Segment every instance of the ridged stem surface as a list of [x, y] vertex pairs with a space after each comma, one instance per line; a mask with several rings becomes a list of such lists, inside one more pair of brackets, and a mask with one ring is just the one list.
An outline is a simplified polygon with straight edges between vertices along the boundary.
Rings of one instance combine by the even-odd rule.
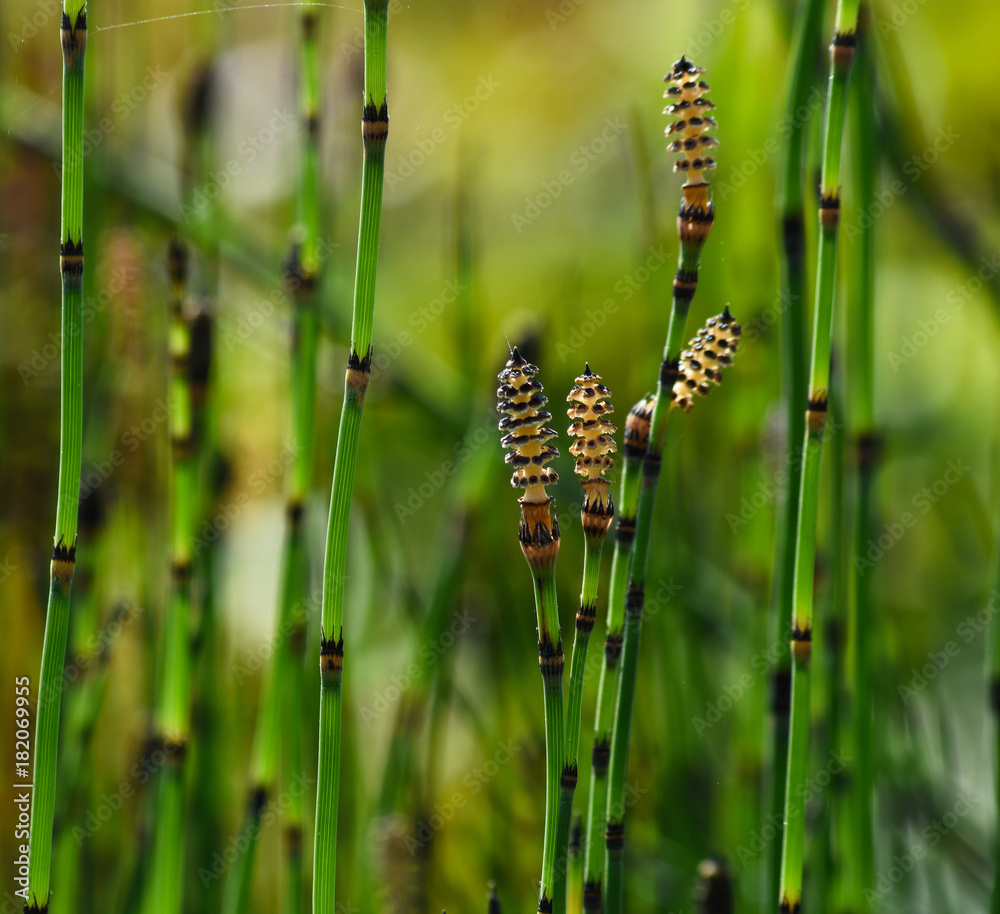
[[[794, 471], [802, 457], [801, 444], [804, 434], [806, 398], [806, 339], [805, 330], [806, 284], [804, 207], [805, 153], [809, 124], [799, 113], [810, 110], [808, 101], [815, 82], [815, 48], [820, 38], [824, 0], [802, 0], [796, 19], [790, 84], [786, 105], [786, 122], [789, 126], [781, 189], [781, 376], [786, 422], [786, 462], [787, 478], [778, 523], [772, 591], [773, 622], [767, 641], [774, 642], [792, 612], [795, 559], [795, 531], [799, 508], [801, 475]], [[770, 804], [771, 822], [782, 821], [787, 764], [791, 669], [791, 657], [781, 654], [772, 672], [772, 707]], [[780, 877], [780, 839], [769, 844], [769, 877], [767, 904], [770, 908], [777, 902]]]
[[349, 520], [364, 399], [370, 373], [374, 304], [388, 116], [386, 92], [386, 48], [388, 0], [365, 0], [365, 78], [362, 129], [364, 160], [351, 345], [336, 452], [324, 572], [320, 661], [321, 678], [318, 773], [313, 883], [313, 914], [333, 914], [336, 908], [335, 892], [341, 747], [344, 591]]
[[805, 814], [804, 791], [800, 789], [806, 780], [811, 716], [809, 703], [812, 645], [814, 573], [816, 557], [816, 525], [819, 496], [819, 475], [829, 394], [830, 361], [840, 205], [840, 166], [849, 74], [854, 53], [858, 10], [858, 0], [842, 0], [838, 4], [835, 35], [831, 48], [831, 66], [824, 138], [819, 216], [820, 232], [810, 374], [801, 476], [801, 497], [797, 521], [791, 647], [793, 661], [791, 718], [787, 769], [779, 910], [793, 914], [800, 910], [802, 897]]
[[[534, 571], [536, 612], [539, 636], [540, 668], [542, 677], [546, 736], [546, 787], [542, 871], [538, 911], [565, 912], [565, 889], [566, 873], [564, 860], [561, 880], [557, 872], [557, 849], [560, 845], [560, 815], [562, 795], [561, 787], [565, 750], [565, 717], [563, 691], [563, 658], [560, 634], [554, 569], [550, 568], [542, 571]], [[561, 905], [558, 890], [559, 883], [562, 887]], [[565, 840], [568, 846], [568, 827]]]
[[607, 887], [605, 906], [609, 914], [618, 914], [624, 907], [624, 864], [625, 792], [631, 723], [637, 679], [638, 657], [651, 530], [662, 459], [663, 442], [683, 345], [687, 317], [694, 291], [689, 277], [697, 277], [702, 245], [681, 239], [677, 279], [688, 278], [688, 284], [679, 288], [675, 280], [675, 290], [651, 419], [647, 450], [643, 459], [636, 517], [635, 539], [625, 598], [625, 622], [617, 699], [613, 717], [607, 805], [606, 854]]
[[36, 707], [27, 895], [24, 908], [30, 911], [45, 911], [49, 904], [53, 825], [55, 811], [62, 676], [69, 626], [70, 598], [75, 562], [82, 451], [82, 289], [83, 267], [82, 221], [83, 209], [83, 109], [84, 63], [87, 34], [85, 3], [67, 0], [63, 8], [61, 35], [63, 54], [63, 114], [62, 135], [63, 157], [60, 242], [60, 270], [62, 279], [61, 324], [60, 456], [58, 474], [54, 549], [50, 565], [50, 584]]
[[154, 715], [155, 743], [169, 759], [159, 773], [151, 861], [144, 902], [144, 914], [178, 914], [182, 907], [183, 887], [185, 788], [185, 760], [190, 733], [192, 669], [191, 539], [196, 495], [192, 399], [188, 373], [192, 331], [183, 311], [186, 294], [186, 250], [176, 241], [171, 249], [171, 316], [169, 346], [172, 369], [170, 423], [173, 489], [170, 504], [171, 548], [171, 585], [162, 636], [163, 655], [159, 672], [158, 694]]
[[615, 541], [610, 578], [604, 659], [600, 673], [591, 766], [591, 778], [584, 853], [584, 911], [599, 911], [603, 909], [603, 891], [608, 778], [613, 715], [617, 700], [618, 673], [624, 632], [625, 599], [634, 538], [643, 455], [631, 453], [626, 442], [620, 498], [618, 502]]
[[[844, 842], [850, 862], [849, 904], [860, 910], [865, 902], [864, 891], [875, 882], [873, 825], [872, 814], [874, 769], [872, 730], [872, 646], [878, 643], [877, 624], [871, 597], [871, 573], [857, 562], [850, 562], [848, 573], [847, 678], [851, 735], [852, 772], [848, 782], [850, 801], [850, 826]], [[846, 373], [848, 416], [854, 458], [853, 489], [853, 542], [849, 555], [863, 555], [874, 532], [874, 480], [880, 449], [874, 416], [874, 293], [875, 231], [870, 225], [856, 240], [851, 259], [850, 293], [847, 298], [848, 369]], [[850, 101], [855, 200], [865, 207], [875, 199], [880, 158], [875, 117], [875, 75], [871, 49], [862, 45], [857, 51], [856, 74]]]

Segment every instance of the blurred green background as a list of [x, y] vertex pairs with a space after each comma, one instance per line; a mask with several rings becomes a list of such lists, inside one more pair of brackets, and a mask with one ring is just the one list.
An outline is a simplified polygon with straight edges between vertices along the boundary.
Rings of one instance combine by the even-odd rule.
[[[725, 853], [737, 875], [739, 911], [758, 910], [764, 861], [767, 674], [778, 640], [767, 619], [781, 440], [776, 172], [780, 169], [791, 2], [607, 3], [596, 0], [392, 3], [389, 38], [390, 111], [373, 370], [364, 420], [349, 559], [345, 740], [339, 893], [345, 910], [481, 910], [490, 878], [508, 909], [535, 903], [541, 842], [544, 746], [531, 584], [516, 540], [517, 510], [496, 434], [495, 376], [515, 343], [539, 366], [559, 432], [563, 396], [587, 359], [614, 393], [619, 417], [654, 384], [667, 322], [680, 182], [664, 149], [661, 77], [682, 52], [706, 69], [719, 120], [714, 232], [706, 248], [688, 335], [727, 303], [744, 326], [744, 344], [720, 391], [671, 426], [655, 529], [629, 775], [628, 892], [632, 911], [689, 911], [694, 865], [709, 853]], [[210, 297], [216, 325], [214, 410], [217, 446], [228, 464], [203, 532], [212, 547], [220, 628], [198, 699], [214, 708], [214, 788], [190, 809], [191, 910], [217, 905], [222, 881], [197, 879], [236, 838], [264, 659], [274, 634], [287, 448], [289, 298], [280, 283], [297, 179], [296, 12], [289, 5], [93, 1], [88, 9], [86, 197], [85, 478], [102, 491], [105, 517], [90, 550], [100, 614], [128, 606], [120, 628], [108, 629], [108, 687], [93, 740], [95, 816], [128, 784], [136, 793], [82, 840], [95, 885], [79, 909], [121, 910], [142, 846], [146, 779], [134, 769], [148, 733], [152, 662], [167, 589], [168, 454], [165, 247], [176, 230], [194, 241], [195, 290]], [[879, 200], [854, 200], [846, 180], [841, 255], [869, 222], [877, 234], [876, 413], [886, 438], [877, 502], [886, 537], [872, 566], [876, 611], [877, 869], [881, 876], [916, 842], [928, 855], [879, 898], [880, 910], [984, 910], [992, 878], [994, 752], [987, 698], [988, 632], [962, 622], [988, 606], [996, 550], [998, 225], [1000, 110], [996, 4], [905, 1], [873, 5], [884, 152]], [[3, 277], [0, 566], [4, 636], [0, 641], [0, 765], [13, 765], [13, 677], [38, 678], [58, 452], [60, 54], [52, 0], [5, 0], [0, 9], [0, 272]], [[313, 525], [317, 587], [349, 326], [360, 179], [361, 8], [321, 5], [325, 265]], [[181, 214], [182, 110], [198, 71], [211, 63], [215, 79], [207, 207]], [[564, 456], [557, 493], [563, 538], [559, 575], [564, 634], [571, 631], [581, 572], [580, 491]], [[826, 770], [824, 672], [837, 655], [818, 632], [812, 770]], [[273, 910], [279, 894], [279, 828], [264, 835], [254, 905]], [[592, 646], [578, 799], [585, 797], [602, 624]], [[410, 684], [407, 667], [428, 647], [438, 666], [430, 695]], [[904, 694], [920, 667], [953, 640], [961, 648], [925, 686]], [[830, 437], [819, 545], [830, 548], [830, 469], [843, 442]], [[926, 833], [965, 793], [972, 810], [933, 844]], [[12, 891], [13, 828], [0, 831], [0, 874]], [[0, 787], [0, 822], [14, 821], [9, 776]], [[837, 790], [820, 788], [809, 808], [818, 823]], [[820, 559], [821, 616], [834, 569]], [[445, 606], [439, 631], [426, 635], [430, 606]], [[713, 723], [721, 698], [741, 692]], [[917, 521], [895, 536], [904, 511]]]

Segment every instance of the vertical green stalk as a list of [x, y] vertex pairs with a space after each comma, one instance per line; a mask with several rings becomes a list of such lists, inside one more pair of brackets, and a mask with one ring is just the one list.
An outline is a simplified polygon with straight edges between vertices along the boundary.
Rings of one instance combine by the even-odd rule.
[[168, 267], [171, 285], [171, 319], [169, 345], [173, 377], [171, 384], [171, 434], [173, 477], [171, 508], [171, 586], [162, 637], [164, 648], [154, 719], [155, 740], [168, 760], [159, 774], [151, 861], [143, 914], [178, 914], [182, 908], [186, 794], [184, 786], [185, 757], [189, 738], [192, 670], [191, 639], [191, 537], [196, 497], [191, 393], [188, 366], [191, 339], [190, 326], [184, 313], [188, 253], [179, 241], [171, 244]]
[[[872, 644], [877, 643], [870, 589], [870, 576], [853, 561], [848, 570], [847, 679], [851, 733], [851, 753], [855, 760], [849, 784], [850, 825], [844, 840], [845, 857], [850, 861], [849, 905], [860, 910], [865, 901], [864, 890], [874, 884], [874, 849], [872, 813], [874, 767], [872, 735]], [[870, 227], [863, 231], [853, 251], [850, 291], [847, 301], [848, 368], [846, 374], [848, 417], [855, 461], [853, 485], [854, 505], [852, 555], [863, 555], [874, 526], [874, 478], [881, 446], [874, 419], [874, 229]], [[880, 156], [875, 121], [875, 72], [871, 48], [862, 44], [857, 53], [857, 73], [851, 99], [851, 130], [855, 200], [867, 207], [875, 198]]]
[[[815, 84], [814, 50], [820, 38], [824, 0], [802, 0], [796, 18], [790, 86], [786, 102], [786, 122], [789, 128], [781, 185], [781, 301], [782, 305], [781, 376], [786, 418], [786, 460], [787, 478], [778, 524], [772, 591], [772, 621], [769, 643], [779, 636], [783, 620], [791, 618], [795, 561], [795, 530], [799, 509], [801, 476], [795, 470], [802, 458], [801, 445], [804, 436], [806, 379], [805, 350], [805, 237], [804, 214], [805, 149], [808, 136], [808, 122], [799, 112], [810, 110], [807, 99]], [[772, 673], [771, 779], [770, 784], [771, 822], [782, 821], [790, 707], [791, 660], [782, 653]], [[769, 843], [769, 878], [765, 906], [774, 907], [778, 897], [780, 874], [780, 840]]]
[[629, 743], [637, 675], [638, 654], [650, 538], [666, 425], [673, 401], [673, 386], [681, 377], [680, 360], [688, 312], [697, 287], [701, 251], [714, 223], [714, 210], [704, 172], [714, 167], [714, 161], [706, 152], [718, 143], [704, 132], [716, 125], [712, 118], [689, 118], [692, 108], [697, 115], [715, 107], [705, 95], [709, 87], [699, 77], [703, 71], [682, 57], [665, 78], [670, 84], [664, 96], [674, 101], [666, 111], [683, 117], [668, 128], [667, 136], [681, 134], [667, 149], [685, 153], [674, 168], [687, 175], [677, 222], [680, 243], [677, 272], [674, 279], [672, 305], [650, 422], [648, 442], [642, 465], [633, 550], [624, 602], [625, 621], [618, 691], [612, 726], [605, 849], [607, 877], [606, 910], [611, 914], [618, 914], [623, 908], [624, 878], [625, 787]]
[[609, 786], [606, 810], [606, 860], [607, 878], [606, 911], [621, 912], [623, 903], [625, 787], [632, 712], [636, 687], [639, 642], [652, 519], [662, 458], [663, 441], [672, 398], [672, 388], [678, 377], [678, 368], [687, 315], [694, 291], [702, 242], [693, 243], [681, 241], [678, 276], [675, 280], [673, 303], [656, 395], [651, 415], [648, 445], [643, 461], [636, 518], [635, 539], [624, 604], [624, 626], [617, 701], [614, 708], [609, 769]]
[[362, 133], [364, 154], [361, 206], [351, 344], [335, 461], [324, 573], [320, 657], [321, 682], [318, 773], [313, 885], [313, 914], [333, 914], [335, 907], [335, 886], [341, 742], [343, 647], [343, 610], [349, 516], [364, 399], [370, 375], [374, 303], [385, 151], [389, 120], [386, 91], [386, 48], [388, 0], [365, 0], [365, 77]]
[[[300, 95], [300, 115], [304, 123], [298, 213], [302, 247], [288, 275], [293, 291], [294, 314], [292, 345], [293, 439], [296, 454], [292, 469], [292, 481], [288, 504], [285, 560], [289, 592], [285, 593], [283, 606], [290, 624], [288, 660], [284, 686], [285, 724], [283, 782], [286, 786], [303, 772], [303, 733], [300, 714], [303, 702], [309, 563], [305, 539], [304, 515], [312, 480], [315, 433], [315, 389], [318, 336], [316, 292], [321, 278], [318, 246], [320, 229], [319, 128], [320, 112], [316, 13], [309, 0], [301, 16]], [[284, 910], [289, 914], [299, 914], [305, 906], [305, 872], [303, 858], [304, 799], [300, 791], [288, 790], [290, 802], [285, 814], [284, 845], [286, 860], [286, 899]]]
[[[563, 689], [564, 657], [560, 633], [554, 568], [554, 564], [541, 572], [534, 569], [535, 597], [539, 636], [539, 663], [542, 677], [546, 736], [546, 806], [541, 883], [538, 912], [565, 912], [566, 860], [557, 861], [562, 844], [561, 835], [564, 830], [568, 840], [569, 819], [566, 813], [564, 763], [565, 725]], [[569, 809], [571, 814], [572, 795], [570, 791]]]
[[573, 803], [577, 779], [583, 688], [590, 635], [596, 620], [600, 564], [603, 545], [614, 519], [614, 504], [610, 497], [610, 484], [604, 477], [613, 464], [612, 454], [617, 448], [614, 437], [616, 429], [608, 416], [613, 410], [610, 400], [611, 394], [587, 363], [583, 374], [577, 377], [567, 399], [572, 404], [566, 412], [572, 421], [567, 433], [577, 438], [569, 449], [576, 458], [575, 472], [584, 477], [581, 482], [584, 494], [580, 517], [585, 540], [584, 568], [579, 608], [576, 616], [567, 711], [565, 760], [562, 774], [557, 869], [556, 902], [565, 904], [566, 884], [569, 866], [568, 847]]
[[285, 276], [294, 303], [291, 348], [291, 399], [293, 460], [287, 484], [286, 529], [282, 562], [282, 579], [274, 640], [277, 650], [266, 678], [251, 763], [243, 831], [246, 848], [230, 872], [223, 903], [224, 914], [240, 914], [249, 904], [262, 816], [278, 781], [279, 751], [285, 757], [281, 780], [285, 810], [284, 845], [286, 868], [285, 908], [289, 912], [301, 911], [304, 904], [302, 854], [302, 740], [301, 717], [308, 566], [304, 533], [304, 515], [311, 481], [314, 432], [316, 359], [318, 339], [315, 294], [319, 279], [318, 240], [319, 229], [318, 142], [319, 119], [315, 11], [307, 6], [301, 17], [300, 78], [299, 109], [303, 130], [297, 222]]
[[634, 536], [642, 462], [647, 445], [651, 408], [644, 399], [633, 408], [627, 421], [623, 448], [624, 462], [610, 582], [605, 645], [605, 662], [602, 666], [599, 680], [585, 846], [583, 907], [586, 912], [603, 910], [604, 853], [608, 778], [613, 714], [616, 703], [619, 664], [623, 640], [625, 595]]
[[809, 392], [807, 401], [805, 441], [801, 473], [801, 499], [797, 523], [791, 644], [792, 658], [792, 702], [786, 785], [779, 910], [793, 914], [801, 909], [805, 815], [803, 793], [797, 788], [804, 783], [807, 769], [810, 720], [810, 681], [816, 529], [819, 493], [819, 473], [828, 400], [833, 309], [840, 202], [840, 159], [846, 109], [848, 80], [856, 41], [858, 0], [839, 0], [831, 56], [831, 69], [825, 131], [819, 212], [820, 234]]
[[546, 785], [542, 868], [538, 912], [565, 912], [566, 863], [563, 859], [561, 876], [557, 864], [559, 849], [568, 847], [569, 816], [565, 814], [565, 726], [563, 692], [564, 661], [555, 582], [555, 567], [560, 545], [560, 534], [552, 497], [546, 493], [546, 486], [557, 483], [558, 475], [545, 466], [560, 454], [550, 442], [558, 433], [544, 425], [553, 417], [542, 408], [548, 401], [537, 378], [538, 368], [526, 361], [515, 347], [499, 376], [498, 411], [504, 415], [499, 424], [502, 447], [511, 450], [504, 460], [515, 469], [510, 484], [524, 493], [520, 499], [519, 541], [534, 582], [540, 671], [542, 676], [546, 735]]
[[50, 584], [36, 714], [28, 883], [25, 899], [25, 911], [40, 912], [47, 910], [50, 893], [53, 823], [56, 795], [61, 684], [69, 627], [70, 595], [75, 565], [82, 450], [82, 287], [84, 260], [82, 233], [83, 199], [83, 107], [84, 66], [87, 37], [86, 6], [84, 0], [65, 0], [62, 11], [61, 38], [63, 61], [63, 155], [60, 242], [60, 270], [62, 278], [60, 448], [57, 504], [53, 553], [50, 566]]

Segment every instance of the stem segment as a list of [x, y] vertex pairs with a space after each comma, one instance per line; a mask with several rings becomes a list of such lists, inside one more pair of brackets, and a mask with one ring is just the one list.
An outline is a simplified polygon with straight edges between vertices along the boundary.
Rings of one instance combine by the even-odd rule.
[[[874, 761], [872, 735], [872, 673], [871, 648], [877, 641], [870, 591], [870, 577], [856, 562], [851, 562], [848, 588], [847, 669], [852, 755], [855, 761], [849, 782], [850, 826], [843, 844], [849, 849], [851, 905], [859, 908], [865, 902], [864, 891], [875, 882], [872, 807]], [[851, 290], [847, 306], [848, 358], [851, 364], [846, 374], [848, 409], [854, 456], [854, 507], [852, 555], [862, 555], [873, 532], [874, 508], [874, 479], [881, 448], [874, 420], [874, 231], [871, 226], [863, 231], [854, 251]], [[880, 159], [875, 120], [875, 75], [871, 49], [864, 45], [858, 49], [857, 73], [851, 99], [855, 189], [856, 199], [866, 205], [875, 198]]]
[[84, 261], [82, 237], [83, 192], [83, 105], [84, 63], [87, 38], [86, 6], [81, 0], [66, 0], [63, 7], [61, 34], [63, 57], [63, 156], [60, 245], [60, 268], [62, 279], [61, 344], [60, 459], [58, 473], [58, 495], [50, 583], [36, 713], [34, 770], [29, 847], [29, 868], [25, 911], [46, 911], [49, 903], [53, 824], [56, 792], [62, 673], [68, 637], [71, 584], [74, 576], [82, 452], [82, 284]]
[[168, 759], [159, 777], [151, 868], [144, 906], [145, 914], [178, 914], [182, 908], [185, 810], [184, 763], [189, 738], [192, 671], [191, 636], [191, 583], [192, 557], [190, 540], [196, 496], [191, 391], [188, 373], [191, 337], [190, 327], [183, 310], [186, 296], [187, 252], [179, 241], [171, 244], [168, 268], [171, 280], [170, 352], [173, 374], [171, 393], [171, 439], [173, 462], [173, 490], [171, 504], [171, 587], [163, 635], [164, 653], [157, 705], [154, 717], [156, 742]]
[[683, 204], [678, 219], [680, 240], [679, 263], [674, 282], [672, 307], [655, 400], [650, 418], [649, 439], [642, 465], [633, 552], [624, 604], [625, 622], [619, 686], [613, 721], [607, 806], [606, 847], [607, 886], [606, 910], [611, 914], [622, 911], [624, 880], [624, 833], [625, 787], [632, 712], [636, 687], [638, 656], [651, 529], [662, 459], [664, 435], [673, 397], [673, 388], [680, 375], [679, 366], [688, 312], [696, 290], [701, 251], [712, 225], [713, 211], [710, 203], [705, 207], [697, 208]]
[[[781, 192], [782, 286], [782, 385], [786, 414], [786, 455], [787, 479], [776, 539], [771, 642], [778, 637], [783, 621], [792, 614], [795, 559], [795, 531], [799, 510], [801, 477], [794, 470], [802, 460], [801, 443], [804, 437], [806, 380], [805, 347], [805, 292], [804, 159], [809, 124], [797, 112], [809, 110], [808, 97], [815, 84], [814, 49], [819, 40], [824, 0], [803, 0], [799, 8], [794, 39], [794, 58], [785, 114], [789, 129]], [[791, 659], [782, 653], [772, 673], [771, 796], [771, 822], [782, 821], [787, 763], [791, 676]], [[766, 906], [773, 907], [777, 902], [780, 877], [780, 841], [769, 844], [770, 868]]]
[[603, 909], [603, 889], [608, 778], [613, 716], [617, 698], [618, 672], [624, 634], [624, 614], [626, 586], [634, 541], [642, 462], [647, 447], [651, 407], [644, 399], [634, 407], [629, 416], [624, 437], [624, 465], [609, 589], [608, 613], [604, 653], [605, 662], [601, 669], [595, 718], [595, 735], [592, 753], [591, 780], [585, 852], [583, 905], [584, 911], [599, 911]]
[[792, 656], [792, 703], [786, 786], [779, 911], [793, 914], [800, 910], [802, 894], [805, 807], [800, 785], [804, 783], [807, 769], [810, 720], [810, 690], [816, 526], [819, 491], [819, 475], [828, 400], [833, 309], [840, 202], [840, 159], [846, 108], [848, 79], [855, 49], [858, 0], [839, 0], [835, 34], [831, 49], [831, 69], [819, 205], [820, 235], [809, 393], [807, 402], [805, 440], [801, 476], [801, 498], [797, 522], [791, 644]]
[[386, 93], [386, 48], [388, 0], [365, 0], [365, 78], [362, 132], [364, 154], [361, 206], [351, 344], [335, 460], [324, 574], [320, 656], [321, 674], [319, 748], [313, 888], [313, 914], [332, 914], [335, 910], [335, 889], [342, 705], [343, 637], [343, 610], [349, 516], [363, 406], [370, 373], [372, 350], [372, 331], [385, 154], [389, 118]]

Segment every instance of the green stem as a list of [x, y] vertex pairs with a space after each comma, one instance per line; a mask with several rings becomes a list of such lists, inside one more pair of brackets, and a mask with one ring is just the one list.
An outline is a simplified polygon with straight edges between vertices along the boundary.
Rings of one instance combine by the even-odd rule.
[[675, 280], [671, 313], [650, 424], [648, 445], [643, 461], [635, 530], [635, 540], [625, 600], [625, 623], [617, 700], [613, 718], [607, 806], [606, 849], [607, 886], [606, 909], [610, 914], [618, 914], [623, 908], [624, 868], [625, 788], [632, 713], [636, 688], [639, 646], [652, 521], [662, 460], [663, 444], [667, 421], [671, 407], [673, 386], [679, 375], [678, 370], [688, 312], [695, 292], [704, 237], [689, 239], [682, 229], [678, 268]]
[[[788, 470], [776, 540], [772, 622], [769, 642], [778, 637], [783, 620], [791, 617], [795, 561], [795, 531], [800, 501], [800, 476], [794, 470], [801, 459], [801, 443], [804, 433], [806, 395], [804, 171], [805, 149], [809, 124], [798, 113], [809, 109], [808, 98], [815, 84], [814, 50], [819, 41], [824, 0], [802, 0], [796, 20], [792, 69], [785, 116], [789, 129], [782, 179], [781, 206], [782, 270], [781, 276], [782, 326], [782, 386], [786, 417], [786, 466]], [[771, 822], [781, 821], [784, 801], [790, 704], [791, 657], [782, 654], [775, 666], [772, 677]], [[766, 907], [777, 904], [780, 874], [780, 840], [769, 844], [770, 870]]]
[[314, 431], [317, 324], [315, 292], [319, 279], [318, 239], [319, 227], [318, 182], [318, 91], [315, 12], [307, 7], [302, 14], [300, 113], [303, 128], [298, 223], [285, 277], [293, 297], [293, 324], [291, 340], [291, 402], [293, 459], [289, 475], [281, 588], [274, 640], [277, 647], [274, 663], [267, 674], [252, 758], [243, 832], [247, 846], [228, 878], [223, 906], [224, 914], [234, 914], [246, 910], [250, 897], [262, 816], [278, 782], [279, 749], [283, 749], [286, 762], [282, 771], [282, 805], [289, 804], [285, 812], [286, 896], [289, 910], [300, 911], [303, 904], [302, 863], [302, 791], [295, 786], [302, 775], [302, 743], [301, 716], [308, 565], [306, 559], [303, 522], [312, 475]]
[[593, 540], [588, 537], [585, 541], [584, 567], [579, 610], [576, 617], [575, 636], [572, 654], [567, 707], [566, 752], [568, 764], [575, 768], [578, 764], [583, 690], [590, 636], [595, 622], [601, 559], [603, 548], [603, 538]]
[[792, 704], [786, 785], [779, 911], [795, 914], [800, 909], [803, 883], [804, 793], [798, 788], [804, 783], [807, 771], [810, 718], [809, 700], [816, 532], [819, 492], [819, 474], [828, 399], [833, 310], [840, 201], [840, 159], [847, 98], [847, 85], [856, 37], [858, 0], [840, 0], [837, 11], [836, 31], [831, 50], [831, 71], [821, 181], [820, 232], [809, 392], [807, 404], [805, 442], [801, 474], [801, 497], [797, 522], [791, 645], [793, 659]]
[[388, 116], [386, 93], [386, 47], [388, 0], [365, 0], [365, 79], [362, 133], [364, 152], [361, 206], [351, 345], [335, 460], [324, 575], [320, 657], [321, 680], [320, 725], [313, 888], [313, 914], [334, 914], [341, 743], [343, 644], [343, 613], [348, 527], [364, 398], [370, 374], [375, 287]]
[[[847, 658], [853, 776], [849, 779], [851, 823], [846, 842], [852, 862], [849, 903], [859, 910], [865, 900], [863, 892], [875, 882], [872, 822], [872, 801], [874, 773], [872, 730], [872, 675], [871, 646], [877, 642], [870, 590], [870, 576], [854, 563], [849, 564]], [[855, 457], [853, 555], [863, 554], [874, 527], [874, 479], [880, 448], [874, 421], [874, 230], [870, 227], [864, 230], [854, 249], [851, 291], [847, 298], [848, 368], [846, 375], [849, 419]], [[880, 158], [875, 117], [875, 75], [871, 49], [863, 45], [858, 51], [858, 72], [851, 98], [855, 196], [865, 206], [875, 199]]]
[[191, 391], [188, 368], [191, 341], [190, 326], [182, 310], [186, 294], [186, 250], [176, 241], [170, 251], [171, 295], [171, 319], [169, 345], [173, 374], [171, 390], [171, 439], [173, 459], [173, 490], [171, 502], [171, 586], [163, 633], [164, 650], [154, 722], [156, 738], [168, 760], [159, 780], [150, 872], [144, 906], [144, 914], [177, 914], [182, 909], [184, 844], [184, 764], [190, 731], [192, 666], [191, 641], [191, 579], [192, 563], [191, 540], [196, 497]]
[[625, 596], [634, 539], [642, 461], [646, 445], [644, 431], [641, 446], [631, 439], [627, 430], [623, 450], [625, 459], [619, 503], [610, 581], [605, 646], [605, 662], [602, 666], [599, 680], [585, 846], [583, 907], [585, 911], [601, 911], [603, 907], [603, 889], [608, 775], [613, 715], [617, 700], [618, 671], [624, 633]]
[[[541, 886], [538, 907], [538, 912], [565, 912], [565, 865], [560, 879], [557, 869], [557, 856], [565, 813], [562, 792], [564, 762], [565, 730], [563, 687], [564, 656], [560, 636], [554, 566], [540, 571], [534, 569], [535, 596], [539, 638], [539, 663], [542, 676], [546, 738], [546, 797]], [[565, 839], [568, 847], [568, 818]], [[562, 890], [561, 905], [558, 890], [561, 884]]]
[[60, 449], [57, 506], [50, 583], [36, 713], [28, 882], [24, 909], [44, 912], [49, 902], [53, 825], [56, 798], [61, 682], [69, 628], [70, 593], [74, 573], [82, 452], [82, 283], [84, 259], [82, 237], [83, 193], [83, 104], [84, 64], [87, 33], [85, 4], [79, 0], [66, 0], [63, 9], [63, 170], [60, 242], [60, 270], [62, 275]]

